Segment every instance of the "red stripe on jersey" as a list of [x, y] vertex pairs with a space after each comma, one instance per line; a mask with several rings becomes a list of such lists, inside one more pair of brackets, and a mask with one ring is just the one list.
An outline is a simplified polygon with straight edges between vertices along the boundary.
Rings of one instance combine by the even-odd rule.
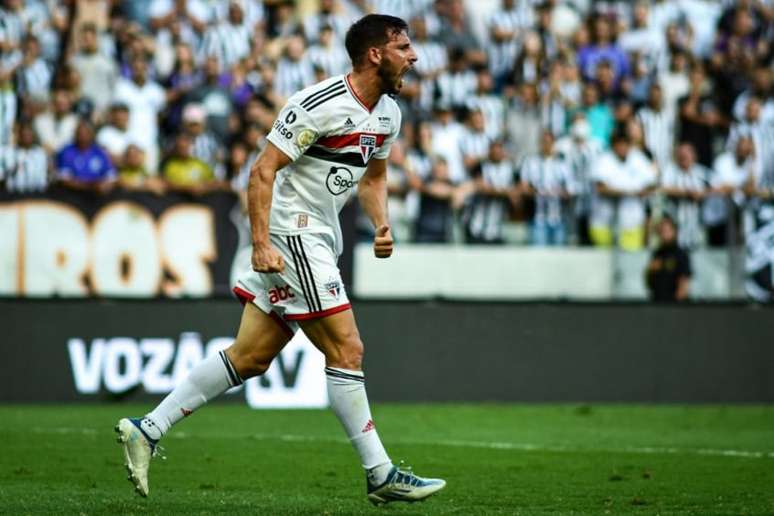
[[341, 148], [349, 146], [355, 146], [360, 144], [360, 136], [363, 135], [376, 136], [376, 146], [381, 147], [387, 135], [386, 134], [366, 133], [351, 133], [353, 134], [327, 136], [319, 139], [315, 142], [318, 144], [330, 148]]

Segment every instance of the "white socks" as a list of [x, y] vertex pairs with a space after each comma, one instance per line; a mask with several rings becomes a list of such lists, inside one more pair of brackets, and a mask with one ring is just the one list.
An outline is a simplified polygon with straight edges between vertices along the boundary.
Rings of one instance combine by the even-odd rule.
[[364, 377], [363, 372], [337, 368], [326, 367], [325, 370], [331, 407], [343, 426], [347, 435], [357, 452], [372, 484], [378, 485], [384, 482], [393, 466], [377, 434], [371, 415], [364, 384]]
[[169, 429], [174, 424], [210, 400], [221, 394], [230, 388], [241, 384], [242, 381], [223, 350], [206, 358], [193, 369], [185, 380], [181, 383], [151, 412], [142, 420], [141, 427], [149, 437], [156, 440], [160, 439]]

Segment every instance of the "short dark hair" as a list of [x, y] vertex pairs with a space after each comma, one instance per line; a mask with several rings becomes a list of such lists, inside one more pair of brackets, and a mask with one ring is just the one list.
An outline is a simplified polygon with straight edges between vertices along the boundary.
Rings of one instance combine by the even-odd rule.
[[346, 33], [345, 46], [354, 67], [363, 62], [369, 48], [382, 46], [388, 43], [392, 37], [408, 30], [408, 25], [403, 19], [389, 15], [377, 14], [370, 14], [361, 18], [352, 25]]

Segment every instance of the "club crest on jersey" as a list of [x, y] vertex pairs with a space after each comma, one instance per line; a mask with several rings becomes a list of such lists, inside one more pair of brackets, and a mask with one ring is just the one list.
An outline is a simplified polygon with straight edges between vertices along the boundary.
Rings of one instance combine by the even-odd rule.
[[364, 164], [368, 162], [370, 158], [376, 150], [376, 145], [377, 141], [376, 136], [372, 135], [361, 134], [360, 136], [359, 147], [361, 155], [363, 159]]
[[338, 299], [341, 291], [341, 285], [339, 281], [332, 278], [328, 282], [324, 284], [325, 287], [329, 293], [337, 299]]

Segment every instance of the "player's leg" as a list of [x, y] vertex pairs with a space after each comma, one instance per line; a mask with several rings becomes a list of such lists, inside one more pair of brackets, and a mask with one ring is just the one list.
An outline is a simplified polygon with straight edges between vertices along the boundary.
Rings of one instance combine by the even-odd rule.
[[293, 335], [288, 328], [251, 303], [246, 303], [236, 339], [231, 347], [206, 358], [193, 369], [185, 380], [178, 385], [155, 409], [144, 417], [135, 419], [127, 418], [121, 419], [116, 428], [120, 442], [124, 443], [124, 449], [129, 478], [135, 485], [137, 491], [144, 496], [148, 495], [147, 469], [158, 440], [176, 423], [210, 400], [218, 396], [230, 388], [239, 385], [248, 378], [262, 374]]
[[398, 470], [391, 462], [377, 433], [371, 414], [365, 388], [365, 379], [362, 369], [363, 346], [352, 311], [348, 309], [333, 315], [301, 322], [301, 326], [305, 334], [326, 356], [326, 377], [331, 406], [358, 454], [367, 475], [369, 500], [377, 504], [398, 500], [413, 501], [424, 499], [445, 486], [444, 480], [420, 478], [409, 471]]

